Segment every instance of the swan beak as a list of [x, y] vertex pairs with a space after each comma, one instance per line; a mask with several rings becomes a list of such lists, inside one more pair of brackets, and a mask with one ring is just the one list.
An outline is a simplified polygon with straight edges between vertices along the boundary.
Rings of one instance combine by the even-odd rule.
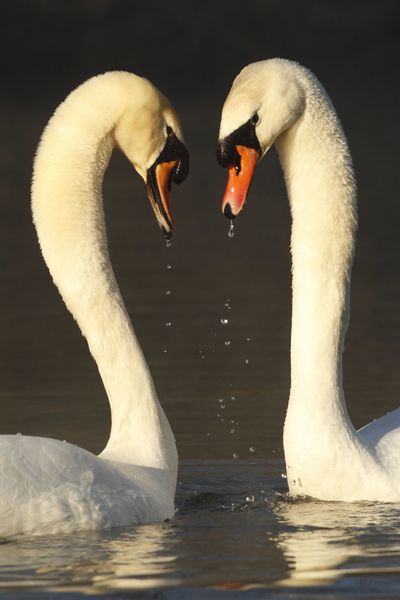
[[184, 143], [173, 133], [169, 135], [164, 147], [157, 159], [147, 171], [146, 187], [148, 196], [158, 222], [165, 236], [169, 239], [172, 235], [172, 231], [173, 221], [170, 204], [170, 192], [172, 182], [179, 184], [183, 182], [187, 176], [189, 168], [189, 155]]
[[246, 146], [236, 145], [234, 163], [228, 167], [228, 180], [222, 203], [222, 211], [224, 215], [230, 219], [235, 218], [242, 209], [245, 203], [256, 165], [260, 155], [258, 150]]
[[173, 221], [170, 204], [170, 192], [173, 173], [179, 161], [170, 161], [168, 162], [160, 162], [148, 171], [147, 184], [146, 186], [149, 199], [157, 220], [164, 234], [168, 239], [172, 234]]

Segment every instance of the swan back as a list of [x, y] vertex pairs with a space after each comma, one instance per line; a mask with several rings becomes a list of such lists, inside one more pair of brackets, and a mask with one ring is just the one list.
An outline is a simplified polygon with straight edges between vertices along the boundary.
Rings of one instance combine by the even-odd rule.
[[126, 476], [112, 463], [102, 460], [83, 449], [65, 442], [37, 437], [0, 435], [0, 501], [1, 535], [7, 537], [23, 534], [67, 533], [77, 529], [95, 529], [161, 520], [174, 515], [173, 497], [161, 490], [155, 491], [138, 472], [135, 480]]

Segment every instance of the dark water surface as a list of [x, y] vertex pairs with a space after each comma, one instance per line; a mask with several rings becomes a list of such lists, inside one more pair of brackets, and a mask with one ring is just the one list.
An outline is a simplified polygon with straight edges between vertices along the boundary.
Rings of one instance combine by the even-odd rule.
[[[222, 97], [187, 99], [178, 106], [192, 155], [191, 176], [182, 187], [172, 189], [176, 234], [168, 249], [154, 222], [141, 181], [123, 158], [114, 155], [104, 185], [105, 206], [113, 265], [134, 326], [151, 369], [160, 398], [176, 435], [180, 459], [176, 517], [170, 523], [61, 537], [31, 538], [0, 544], [0, 590], [6, 598], [77, 598], [84, 594], [114, 597], [210, 598], [222, 596], [258, 598], [400, 598], [400, 506], [371, 503], [352, 504], [289, 500], [286, 493], [282, 446], [282, 428], [289, 388], [290, 299], [289, 212], [279, 164], [273, 153], [258, 167], [246, 210], [236, 224], [234, 239], [227, 238], [229, 222], [221, 217], [219, 207], [226, 176], [213, 159]], [[0, 237], [1, 304], [0, 390], [1, 432], [41, 435], [69, 440], [97, 453], [104, 447], [109, 429], [108, 402], [85, 343], [52, 284], [38, 248], [30, 218], [29, 189], [32, 158], [40, 132], [54, 106], [2, 105]], [[345, 387], [350, 414], [357, 428], [399, 405], [400, 383], [399, 171], [398, 167], [399, 95], [395, 86], [381, 103], [347, 73], [339, 80], [333, 74], [328, 87], [349, 136], [360, 187], [360, 223], [352, 289], [351, 322], [346, 342]], [[375, 87], [383, 82], [375, 75]]]

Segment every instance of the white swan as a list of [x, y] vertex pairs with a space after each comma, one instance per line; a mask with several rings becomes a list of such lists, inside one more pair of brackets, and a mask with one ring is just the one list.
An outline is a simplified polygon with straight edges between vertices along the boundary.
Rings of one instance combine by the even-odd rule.
[[110, 436], [106, 447], [98, 457], [74, 445], [46, 438], [4, 435], [0, 437], [0, 535], [39, 534], [161, 521], [174, 515], [174, 499], [177, 471], [177, 455], [175, 441], [167, 419], [158, 401], [151, 376], [130, 322], [109, 261], [101, 195], [102, 179], [114, 146], [119, 147], [146, 182], [151, 203], [160, 226], [167, 235], [171, 234], [172, 221], [169, 205], [169, 190], [171, 179], [179, 183], [187, 176], [188, 160], [177, 115], [166, 98], [146, 79], [124, 72], [111, 72], [90, 79], [70, 94], [58, 108], [44, 131], [35, 160], [32, 190], [32, 209], [42, 253], [56, 285], [87, 340], [103, 381], [110, 402], [112, 423]]
[[242, 209], [256, 163], [275, 142], [285, 177], [292, 217], [293, 306], [292, 312], [291, 365], [291, 389], [284, 429], [284, 447], [289, 491], [293, 496], [306, 495], [325, 500], [363, 500], [400, 501], [400, 409], [395, 410], [356, 432], [348, 416], [342, 386], [342, 356], [344, 337], [348, 321], [349, 286], [356, 222], [356, 190], [350, 153], [338, 118], [326, 92], [311, 72], [295, 63], [279, 58], [248, 65], [236, 78], [223, 107], [217, 153], [218, 161], [229, 170], [228, 183], [223, 201], [223, 212], [231, 219]]

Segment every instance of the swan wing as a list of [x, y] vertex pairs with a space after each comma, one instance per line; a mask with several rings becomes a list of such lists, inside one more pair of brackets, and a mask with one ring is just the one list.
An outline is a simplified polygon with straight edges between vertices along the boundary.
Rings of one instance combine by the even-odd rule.
[[78, 529], [94, 529], [163, 520], [172, 514], [164, 514], [158, 499], [133, 478], [129, 478], [110, 462], [106, 461], [75, 445], [48, 438], [0, 435], [0, 536], [7, 537], [22, 534], [43, 534], [59, 532], [65, 533]]
[[363, 442], [370, 448], [373, 449], [378, 459], [385, 464], [387, 468], [392, 467], [393, 471], [397, 471], [400, 465], [400, 407], [377, 419], [360, 429], [358, 433]]

